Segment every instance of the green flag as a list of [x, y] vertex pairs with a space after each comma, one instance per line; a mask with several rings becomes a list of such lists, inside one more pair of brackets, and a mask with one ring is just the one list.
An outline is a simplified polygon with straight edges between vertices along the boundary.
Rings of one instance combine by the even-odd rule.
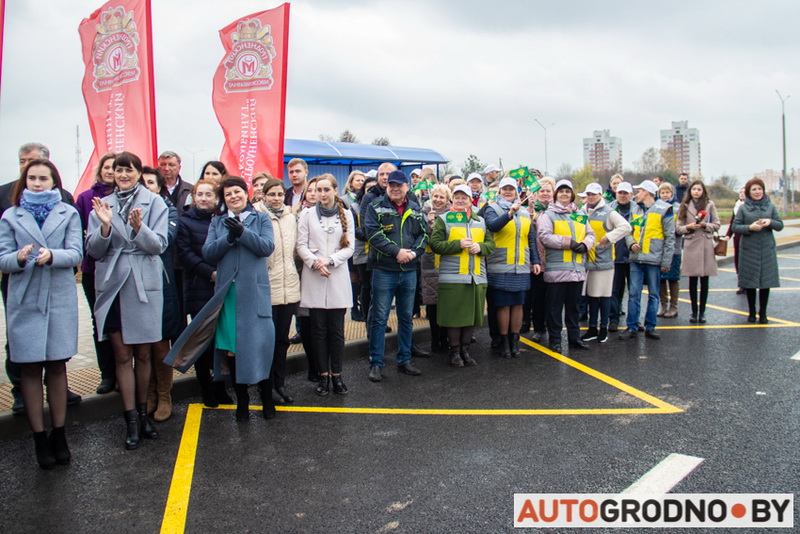
[[429, 190], [433, 189], [434, 185], [434, 184], [426, 180], [424, 180], [420, 182], [413, 188], [413, 191], [428, 190]]
[[538, 181], [535, 176], [531, 175], [527, 175], [524, 180], [524, 184], [525, 188], [529, 190], [532, 193], [534, 193], [540, 189], [541, 185]]
[[613, 195], [610, 191], [606, 191], [603, 196], [607, 200], [605, 201], [611, 202], [615, 200]]
[[468, 220], [465, 212], [447, 212], [445, 220], [449, 223], [464, 223]]
[[509, 171], [509, 177], [516, 179], [524, 178], [530, 176], [530, 173], [528, 167], [522, 167]]
[[588, 217], [585, 215], [578, 213], [574, 212], [569, 215], [569, 218], [581, 224], [586, 224]]
[[488, 191], [484, 193], [484, 197], [488, 200], [486, 201], [492, 201], [496, 200], [497, 195], [497, 191]]
[[632, 226], [636, 226], [643, 227], [644, 225], [644, 217], [640, 216], [633, 216], [630, 222], [631, 227]]

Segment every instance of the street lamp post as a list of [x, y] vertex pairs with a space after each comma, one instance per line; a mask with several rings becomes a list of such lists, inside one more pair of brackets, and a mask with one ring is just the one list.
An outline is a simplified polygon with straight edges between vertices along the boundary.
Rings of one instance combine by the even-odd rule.
[[537, 123], [543, 128], [544, 132], [544, 137], [545, 159], [545, 175], [549, 175], [548, 167], [547, 144], [547, 129], [555, 124], [555, 122], [545, 127], [538, 119], [534, 119], [536, 123]]
[[186, 150], [192, 154], [192, 173], [193, 179], [197, 180], [195, 165], [195, 155], [204, 151], [204, 149], [196, 150], [198, 151], [193, 151], [185, 147], [185, 151]]
[[[782, 178], [784, 186], [783, 203], [783, 215], [786, 216], [787, 212], [787, 193], [789, 185], [787, 181], [786, 164], [786, 140], [785, 117], [785, 102], [790, 96], [783, 98], [776, 88], [776, 93], [781, 101], [782, 109], [782, 132], [783, 154], [783, 159]], [[792, 203], [794, 203], [793, 196], [793, 190], [792, 193]]]

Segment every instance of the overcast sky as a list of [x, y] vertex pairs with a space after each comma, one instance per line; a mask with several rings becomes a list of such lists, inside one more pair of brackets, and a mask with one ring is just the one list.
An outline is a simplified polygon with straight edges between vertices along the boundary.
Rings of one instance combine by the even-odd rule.
[[[703, 173], [708, 180], [726, 172], [743, 180], [766, 168], [781, 168], [781, 104], [775, 89], [787, 96], [787, 167], [800, 167], [800, 31], [800, 3], [791, 0], [758, 2], [733, 0], [653, 2], [619, 1], [336, 0], [332, 1], [297, 0], [291, 6], [286, 137], [316, 140], [321, 133], [336, 136], [347, 127], [364, 143], [385, 135], [394, 145], [431, 148], [440, 152], [459, 168], [469, 154], [510, 169], [521, 162], [545, 170], [543, 130], [534, 120], [553, 125], [547, 132], [549, 170], [554, 173], [562, 163], [582, 166], [582, 139], [603, 128], [622, 139], [624, 168], [631, 168], [647, 147], [660, 146], [659, 130], [669, 128], [672, 121], [685, 120], [700, 133]], [[0, 166], [7, 182], [18, 172], [17, 149], [24, 142], [35, 140], [46, 143], [68, 186], [75, 185], [80, 171], [75, 162], [75, 128], [80, 127], [83, 165], [93, 151], [80, 84], [84, 72], [77, 26], [103, 3], [98, 0], [10, 0], [6, 6], [6, 27], [0, 105]], [[184, 156], [183, 175], [193, 181], [191, 150], [195, 152], [197, 172], [204, 161], [218, 158], [223, 139], [211, 105], [211, 80], [224, 51], [217, 31], [237, 18], [279, 5], [253, 0], [208, 1], [153, 1], [155, 65], [159, 150], [173, 149]]]

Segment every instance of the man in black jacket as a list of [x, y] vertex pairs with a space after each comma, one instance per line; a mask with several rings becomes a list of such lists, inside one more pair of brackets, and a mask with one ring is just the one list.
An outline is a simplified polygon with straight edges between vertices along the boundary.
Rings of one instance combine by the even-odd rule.
[[419, 204], [414, 196], [408, 196], [409, 186], [406, 176], [402, 171], [393, 170], [387, 177], [386, 194], [367, 206], [363, 224], [370, 248], [368, 262], [372, 269], [372, 301], [369, 326], [370, 330], [369, 343], [370, 365], [369, 379], [376, 382], [382, 380], [381, 369], [384, 365], [385, 338], [384, 334], [393, 299], [395, 299], [398, 324], [398, 350], [396, 360], [399, 372], [414, 376], [422, 374], [411, 362], [413, 304], [417, 274], [417, 265], [428, 243], [427, 226]]
[[[24, 403], [21, 392], [21, 370], [20, 365], [11, 361], [7, 340], [5, 346], [6, 356], [5, 371], [12, 385], [11, 393], [13, 398], [12, 413], [16, 415], [21, 415], [25, 413]], [[37, 159], [49, 159], [49, 149], [41, 143], [31, 142], [21, 146], [18, 152], [19, 158], [19, 168], [21, 173], [29, 163]], [[8, 183], [0, 186], [0, 217], [13, 204], [12, 193], [19, 176]], [[0, 282], [0, 290], [4, 307], [7, 307], [7, 300], [9, 277], [8, 273], [3, 273]], [[74, 207], [74, 200], [71, 194], [62, 188], [60, 192], [62, 197], [62, 201]], [[68, 390], [68, 404], [72, 405], [81, 401], [82, 397]]]
[[177, 209], [179, 218], [182, 213], [182, 209], [187, 203], [188, 198], [193, 188], [193, 184], [185, 181], [180, 175], [181, 167], [181, 159], [179, 155], [172, 151], [165, 151], [158, 157], [158, 165], [166, 184], [169, 194], [170, 199]]

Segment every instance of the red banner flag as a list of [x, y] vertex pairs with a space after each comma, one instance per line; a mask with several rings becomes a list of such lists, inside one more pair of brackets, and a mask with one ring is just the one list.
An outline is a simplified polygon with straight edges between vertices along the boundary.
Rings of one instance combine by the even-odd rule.
[[213, 104], [217, 118], [224, 132], [225, 141], [220, 158], [231, 175], [239, 175], [251, 186], [254, 174], [268, 170], [275, 178], [282, 178], [289, 18], [289, 3], [277, 8], [250, 15], [237, 20], [220, 30], [219, 34], [226, 52], [215, 74], [213, 86]]
[[155, 165], [157, 161], [155, 102], [153, 75], [151, 7], [150, 0], [111, 0], [81, 22], [79, 28], [86, 70], [83, 80], [82, 89], [87, 108], [91, 133], [95, 148], [75, 190], [75, 196], [91, 186], [100, 155], [110, 152], [129, 151], [139, 156], [145, 164]]

